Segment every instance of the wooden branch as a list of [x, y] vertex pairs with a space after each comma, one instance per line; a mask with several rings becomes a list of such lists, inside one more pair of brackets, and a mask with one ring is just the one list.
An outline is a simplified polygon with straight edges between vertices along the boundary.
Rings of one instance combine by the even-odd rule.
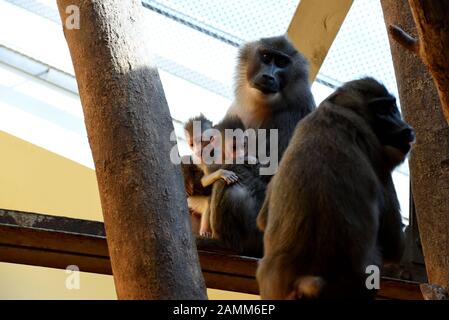
[[[110, 263], [103, 223], [98, 222], [38, 214], [4, 210], [0, 210], [0, 261], [13, 263], [64, 269], [70, 265], [77, 265], [81, 271], [112, 275], [112, 271]], [[207, 285], [210, 288], [254, 294], [258, 294], [258, 286], [255, 277], [258, 259], [250, 257], [243, 257], [232, 253], [214, 252], [198, 247], [199, 256], [203, 275]], [[383, 275], [377, 298], [384, 299], [421, 300], [422, 296], [417, 282], [400, 280], [387, 275]]]
[[407, 33], [398, 26], [394, 25], [390, 25], [388, 30], [392, 38], [396, 41], [402, 46], [406, 49], [417, 54], [419, 54], [419, 41]]
[[[180, 166], [173, 164], [169, 156], [176, 144], [169, 139], [174, 128], [157, 70], [152, 67], [142, 36], [143, 32], [152, 32], [145, 29], [141, 2], [137, 0], [57, 0], [58, 6], [73, 64], [79, 89], [87, 132], [95, 166], [111, 261], [118, 299], [207, 299], [206, 290], [191, 229]], [[70, 8], [78, 8], [80, 25], [78, 29], [66, 22], [74, 14]]]

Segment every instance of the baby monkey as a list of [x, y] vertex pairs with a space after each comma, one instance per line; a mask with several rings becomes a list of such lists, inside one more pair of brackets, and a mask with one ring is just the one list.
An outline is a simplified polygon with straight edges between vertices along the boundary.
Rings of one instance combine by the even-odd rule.
[[211, 121], [201, 114], [192, 118], [187, 121], [184, 126], [185, 133], [188, 144], [193, 153], [187, 161], [183, 161], [182, 167], [187, 196], [188, 206], [192, 213], [201, 215], [199, 235], [206, 237], [212, 236], [208, 212], [210, 198], [212, 190], [211, 186], [216, 181], [222, 179], [229, 185], [238, 181], [238, 176], [230, 170], [221, 169], [210, 171], [203, 156], [203, 150], [212, 142], [208, 138], [207, 131], [213, 128]]
[[214, 127], [217, 131], [211, 142], [215, 152], [215, 163], [207, 166], [207, 175], [222, 169], [237, 174], [238, 180], [235, 184], [227, 184], [220, 180], [213, 184], [208, 214], [212, 232], [212, 239], [199, 239], [198, 244], [200, 248], [210, 247], [225, 249], [245, 255], [261, 257], [263, 249], [262, 233], [257, 229], [256, 218], [264, 199], [266, 186], [260, 175], [260, 166], [256, 159], [248, 154], [248, 143], [250, 137], [246, 135], [245, 127], [239, 117], [231, 116], [226, 118]]

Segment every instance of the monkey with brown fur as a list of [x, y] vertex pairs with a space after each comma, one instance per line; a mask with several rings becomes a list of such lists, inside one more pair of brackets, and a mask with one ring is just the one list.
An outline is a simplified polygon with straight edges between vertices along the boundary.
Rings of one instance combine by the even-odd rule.
[[[225, 170], [217, 170], [210, 174], [205, 174], [207, 171], [207, 166], [204, 162], [202, 152], [210, 142], [204, 135], [206, 131], [213, 128], [212, 122], [202, 114], [192, 118], [187, 121], [184, 126], [185, 133], [188, 144], [193, 153], [189, 160], [182, 164], [183, 173], [187, 196], [188, 206], [193, 213], [201, 216], [201, 220], [199, 230], [199, 234], [208, 238], [212, 234], [209, 221], [208, 210], [211, 192], [212, 192], [212, 184], [217, 180], [222, 179], [228, 184], [235, 183], [238, 178], [233, 172]], [[197, 164], [194, 164], [193, 157], [197, 158]], [[196, 124], [198, 130], [194, 129]]]
[[[210, 247], [230, 250], [240, 254], [259, 257], [262, 255], [263, 248], [262, 233], [257, 229], [256, 218], [264, 199], [265, 195], [266, 183], [260, 178], [259, 165], [256, 160], [247, 156], [245, 141], [241, 145], [233, 139], [225, 139], [225, 130], [240, 130], [241, 134], [246, 130], [242, 122], [238, 117], [228, 117], [215, 127], [220, 133], [220, 146], [215, 145], [220, 152], [222, 164], [215, 164], [208, 167], [208, 174], [213, 174], [214, 170], [223, 170], [234, 172], [238, 178], [237, 183], [227, 184], [222, 180], [216, 181], [213, 185], [209, 211], [210, 222], [212, 231], [212, 239], [199, 239], [197, 243], [200, 248]], [[224, 160], [232, 159], [232, 163], [224, 163]]]
[[383, 261], [399, 261], [405, 246], [399, 205], [391, 175], [392, 170], [405, 159], [414, 139], [414, 130], [402, 120], [394, 99], [383, 86], [371, 77], [347, 83], [326, 99], [317, 110], [304, 119], [295, 132], [291, 142], [280, 164], [278, 172], [270, 182], [264, 204], [258, 216], [258, 225], [264, 232], [264, 256], [256, 272], [262, 299], [311, 298], [373, 298], [376, 292], [366, 288], [367, 266], [374, 265], [381, 267]]
[[[278, 129], [278, 161], [280, 160], [299, 121], [316, 108], [309, 81], [308, 62], [304, 56], [298, 52], [286, 36], [279, 36], [269, 38], [263, 38], [258, 41], [246, 43], [240, 50], [238, 64], [236, 72], [235, 100], [228, 111], [227, 116], [235, 115], [240, 118], [247, 129]], [[266, 150], [271, 150], [268, 141]]]

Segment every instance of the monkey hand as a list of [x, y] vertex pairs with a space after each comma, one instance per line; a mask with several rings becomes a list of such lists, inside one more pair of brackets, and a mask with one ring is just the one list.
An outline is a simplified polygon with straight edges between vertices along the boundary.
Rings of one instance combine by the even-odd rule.
[[226, 170], [221, 170], [221, 173], [220, 178], [224, 180], [228, 185], [235, 183], [239, 180], [238, 176], [232, 171]]

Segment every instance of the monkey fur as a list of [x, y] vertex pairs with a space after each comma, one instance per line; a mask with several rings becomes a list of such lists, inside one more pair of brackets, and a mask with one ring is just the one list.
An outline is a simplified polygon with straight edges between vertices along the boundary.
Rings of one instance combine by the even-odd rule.
[[[209, 210], [209, 214], [212, 233], [212, 239], [199, 239], [197, 243], [202, 248], [209, 247], [229, 250], [241, 254], [250, 256], [261, 257], [263, 250], [263, 244], [262, 233], [258, 229], [256, 223], [256, 218], [265, 197], [266, 184], [261, 178], [259, 174], [259, 164], [254, 160], [255, 163], [250, 163], [249, 159], [245, 156], [244, 163], [238, 164], [235, 158], [233, 164], [225, 164], [209, 167], [209, 174], [218, 168], [233, 172], [238, 176], [237, 182], [232, 184], [227, 184], [224, 180], [220, 179], [213, 184]], [[216, 126], [216, 127], [224, 137], [224, 129], [240, 129], [245, 130], [243, 123], [238, 117], [228, 117]], [[232, 142], [225, 141], [231, 145], [222, 148], [224, 149], [236, 150]]]
[[[235, 79], [235, 98], [226, 116], [236, 115], [242, 120], [245, 127], [249, 129], [278, 129], [278, 161], [280, 160], [299, 121], [316, 108], [309, 81], [308, 61], [302, 54], [298, 52], [286, 36], [278, 36], [269, 38], [263, 38], [258, 41], [246, 43], [240, 50]], [[270, 151], [268, 139], [266, 149]]]
[[382, 266], [382, 261], [398, 261], [403, 253], [404, 239], [399, 204], [391, 176], [392, 170], [405, 159], [414, 139], [414, 130], [402, 120], [393, 98], [382, 85], [371, 77], [346, 83], [324, 101], [319, 108], [304, 119], [296, 130], [281, 162], [278, 171], [269, 184], [266, 198], [257, 220], [258, 225], [264, 232], [264, 256], [258, 267], [257, 276], [262, 299], [337, 298], [371, 299], [376, 294], [376, 290], [368, 290], [365, 283], [367, 276], [366, 267], [370, 265]]

